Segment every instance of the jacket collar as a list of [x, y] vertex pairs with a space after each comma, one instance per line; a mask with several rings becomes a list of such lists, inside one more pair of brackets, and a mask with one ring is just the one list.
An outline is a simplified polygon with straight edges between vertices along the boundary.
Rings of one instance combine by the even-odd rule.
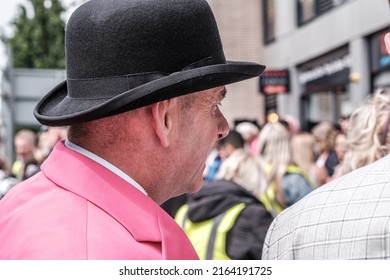
[[126, 228], [137, 241], [144, 241], [161, 242], [162, 238], [161, 236], [159, 216], [161, 211], [160, 207], [152, 200], [144, 194], [108, 169], [94, 161], [66, 147], [62, 141], [56, 145], [46, 161], [42, 164], [41, 169], [44, 175], [58, 186], [71, 192], [89, 201], [104, 211], [111, 216]]

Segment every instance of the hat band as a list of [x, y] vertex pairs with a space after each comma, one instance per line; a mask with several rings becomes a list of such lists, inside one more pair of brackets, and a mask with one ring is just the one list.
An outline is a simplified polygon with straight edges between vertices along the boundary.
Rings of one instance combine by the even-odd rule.
[[[109, 99], [121, 93], [125, 92], [142, 85], [150, 82], [170, 75], [175, 73], [149, 72], [144, 73], [139, 73], [120, 76], [98, 78], [86, 79], [75, 79], [67, 78], [68, 98], [85, 100], [90, 99]], [[213, 55], [184, 67], [181, 71], [189, 70], [212, 65], [222, 64], [226, 64], [226, 60], [223, 51], [221, 50]]]

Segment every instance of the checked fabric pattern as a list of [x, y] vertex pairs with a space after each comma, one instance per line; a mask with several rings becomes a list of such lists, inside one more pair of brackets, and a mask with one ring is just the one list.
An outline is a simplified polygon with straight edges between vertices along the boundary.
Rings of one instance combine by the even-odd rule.
[[342, 177], [323, 186], [312, 192], [297, 203], [283, 211], [273, 222], [268, 231], [263, 249], [263, 259], [295, 259], [308, 260], [315, 259], [319, 260], [332, 259], [390, 259], [390, 156], [386, 156], [378, 161], [349, 173]]

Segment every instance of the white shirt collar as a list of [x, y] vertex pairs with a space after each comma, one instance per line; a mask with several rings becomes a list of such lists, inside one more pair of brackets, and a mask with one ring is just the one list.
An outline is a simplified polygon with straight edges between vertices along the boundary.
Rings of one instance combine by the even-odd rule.
[[147, 195], [147, 193], [144, 188], [133, 179], [121, 170], [102, 158], [91, 152], [75, 144], [68, 140], [65, 140], [65, 146], [68, 148], [85, 156], [105, 167], [126, 181], [142, 192], [146, 195]]

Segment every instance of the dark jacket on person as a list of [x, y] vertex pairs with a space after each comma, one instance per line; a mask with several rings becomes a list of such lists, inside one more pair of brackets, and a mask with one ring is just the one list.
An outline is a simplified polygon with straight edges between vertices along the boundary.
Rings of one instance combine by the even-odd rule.
[[[193, 223], [199, 223], [212, 220], [233, 207], [239, 204], [245, 204], [242, 211], [237, 216], [232, 226], [226, 235], [226, 243], [225, 248], [227, 256], [231, 259], [237, 260], [242, 259], [248, 260], [253, 259], [261, 259], [262, 249], [267, 230], [273, 219], [259, 200], [255, 196], [239, 185], [233, 182], [224, 180], [216, 180], [205, 184], [201, 190], [193, 195], [189, 196], [188, 207], [186, 218]], [[205, 236], [205, 244], [207, 244], [211, 236]]]
[[333, 149], [329, 154], [329, 155], [325, 162], [325, 166], [328, 172], [328, 175], [331, 176], [334, 174], [335, 168], [339, 163], [340, 163], [336, 153]]

